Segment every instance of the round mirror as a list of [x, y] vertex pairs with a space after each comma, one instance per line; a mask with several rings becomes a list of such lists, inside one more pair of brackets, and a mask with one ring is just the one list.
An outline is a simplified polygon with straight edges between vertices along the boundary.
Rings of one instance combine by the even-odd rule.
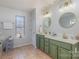
[[48, 32], [49, 29], [51, 25], [51, 18], [49, 17], [45, 17], [43, 21], [43, 32]]
[[66, 13], [65, 13], [60, 17], [59, 22], [60, 26], [64, 27], [65, 28], [71, 28], [75, 23], [76, 25], [77, 20], [75, 14], [74, 14], [70, 12]]

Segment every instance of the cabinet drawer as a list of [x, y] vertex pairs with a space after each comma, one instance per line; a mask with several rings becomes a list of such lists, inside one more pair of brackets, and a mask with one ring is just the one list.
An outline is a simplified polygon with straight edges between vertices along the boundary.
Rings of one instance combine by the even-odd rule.
[[72, 49], [72, 45], [68, 43], [61, 42], [60, 45], [60, 47], [70, 50]]
[[50, 44], [54, 44], [60, 46], [60, 42], [52, 39], [50, 40]]

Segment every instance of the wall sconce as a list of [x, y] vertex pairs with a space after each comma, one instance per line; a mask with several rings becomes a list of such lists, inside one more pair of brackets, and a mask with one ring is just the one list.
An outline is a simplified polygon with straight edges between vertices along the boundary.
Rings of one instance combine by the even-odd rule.
[[51, 13], [47, 13], [49, 14], [44, 15], [44, 17], [51, 17]]
[[51, 4], [50, 4], [46, 6], [44, 6], [41, 10], [41, 12], [43, 16], [48, 15], [50, 14], [51, 6]]
[[41, 12], [42, 12], [42, 15], [45, 15], [49, 13], [49, 8], [48, 7], [44, 7]]
[[70, 0], [64, 0], [64, 7], [68, 7], [71, 3], [72, 5], [72, 1]]
[[75, 3], [72, 3], [72, 0], [64, 0], [64, 3], [60, 6], [59, 10], [60, 12], [69, 10], [70, 8], [74, 8], [75, 7]]

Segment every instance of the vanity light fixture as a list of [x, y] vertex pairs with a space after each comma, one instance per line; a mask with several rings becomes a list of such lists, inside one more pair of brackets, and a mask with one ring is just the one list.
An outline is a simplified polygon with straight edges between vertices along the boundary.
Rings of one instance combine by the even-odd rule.
[[45, 17], [52, 15], [51, 14], [50, 10], [51, 10], [52, 5], [50, 4], [49, 4], [45, 6], [41, 9], [41, 14]]
[[51, 17], [51, 13], [49, 13], [43, 16], [44, 17]]
[[41, 11], [42, 15], [45, 15], [49, 13], [49, 8], [50, 7], [47, 6], [43, 7]]
[[72, 5], [72, 1], [70, 0], [64, 0], [64, 7], [68, 7], [71, 3]]
[[76, 4], [71, 2], [73, 1], [71, 0], [64, 0], [64, 2], [61, 6], [59, 10], [60, 12], [70, 10], [68, 9], [74, 8]]
[[42, 13], [43, 17], [51, 17], [50, 7], [48, 6], [44, 8], [43, 7]]

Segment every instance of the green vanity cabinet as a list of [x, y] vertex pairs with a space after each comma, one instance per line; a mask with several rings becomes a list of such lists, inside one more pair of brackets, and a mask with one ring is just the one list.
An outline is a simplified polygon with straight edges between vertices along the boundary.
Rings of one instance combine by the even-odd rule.
[[50, 44], [50, 48], [49, 52], [50, 50], [50, 55], [53, 59], [57, 59], [57, 45], [53, 44]]
[[[67, 43], [62, 42], [54, 40], [55, 39], [50, 39], [50, 57], [51, 55], [53, 59], [71, 59], [71, 52], [69, 51], [72, 51], [72, 45]], [[63, 55], [65, 56], [62, 56]], [[67, 55], [69, 56], [66, 56]]]
[[72, 46], [72, 50], [73, 54], [72, 55], [72, 59], [79, 59], [79, 48], [78, 50], [79, 46], [79, 43], [76, 44]]
[[45, 38], [45, 41], [44, 52], [48, 54], [49, 56], [49, 39], [47, 38]]
[[[51, 56], [52, 59], [79, 59], [79, 53], [78, 52], [79, 52], [79, 43], [76, 44], [70, 44], [65, 42], [62, 42], [54, 39], [50, 39], [50, 38], [45, 37], [44, 35], [40, 35], [40, 34], [38, 34], [36, 35], [36, 45], [38, 49], [42, 50], [44, 52], [50, 56]], [[75, 55], [77, 55], [75, 56]], [[78, 56], [76, 57], [76, 56]]]
[[64, 48], [60, 47], [58, 49], [58, 59], [72, 59], [72, 56], [71, 51], [68, 50]]
[[49, 54], [49, 39], [44, 37], [44, 35], [37, 34], [36, 37], [36, 44], [37, 48], [43, 51], [48, 54]]
[[41, 35], [37, 34], [36, 37], [36, 44], [37, 48], [43, 51], [44, 49], [44, 35]]
[[40, 47], [40, 35], [38, 34], [36, 34], [36, 45], [39, 50]]
[[78, 53], [79, 51], [79, 42], [77, 45], [78, 48], [77, 49]]
[[44, 36], [42, 34], [40, 37], [40, 50], [44, 51]]

